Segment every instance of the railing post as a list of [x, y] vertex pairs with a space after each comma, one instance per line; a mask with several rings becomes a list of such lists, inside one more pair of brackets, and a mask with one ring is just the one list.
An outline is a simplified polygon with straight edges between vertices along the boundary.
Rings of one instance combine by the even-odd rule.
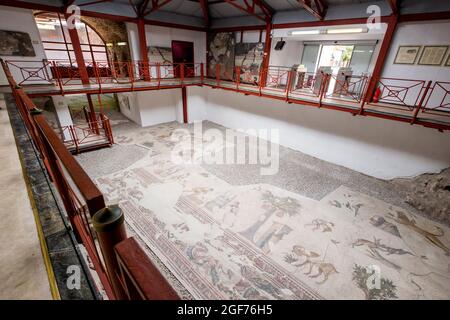
[[114, 144], [114, 140], [111, 127], [110, 128], [110, 124], [109, 119], [102, 114], [101, 115], [101, 119], [104, 131], [105, 131], [105, 135], [106, 135], [111, 146]]
[[[267, 78], [268, 76], [267, 69], [263, 68], [262, 67], [259, 73], [259, 79], [258, 84], [259, 96], [261, 96], [262, 92], [262, 88], [267, 85]], [[265, 79], [265, 82], [262, 80]]]
[[76, 152], [78, 155], [79, 151], [78, 138], [75, 131], [74, 127], [71, 125], [69, 125], [68, 128], [69, 128], [69, 132], [71, 133], [74, 144], [75, 144]]
[[158, 90], [160, 88], [161, 78], [161, 64], [159, 63], [156, 64], [157, 72], [158, 86]]
[[235, 69], [235, 78], [236, 86], [236, 90], [239, 91], [240, 78], [241, 70], [241, 69], [238, 65]]
[[180, 79], [182, 85], [184, 80], [185, 74], [185, 65], [186, 64], [182, 63], [178, 66], [180, 66]]
[[131, 89], [133, 92], [134, 88], [134, 72], [132, 62], [128, 62], [127, 65], [128, 72], [131, 83]]
[[376, 89], [379, 79], [378, 77], [378, 79], [373, 76], [371, 77], [371, 81], [368, 85], [368, 87], [365, 96], [365, 101], [368, 102], [372, 102], [373, 95]]
[[94, 129], [95, 133], [98, 134], [100, 133], [96, 116], [95, 107], [94, 107], [92, 99], [91, 94], [86, 94], [89, 106], [89, 118], [88, 122], [90, 122], [90, 124], [89, 126]]
[[288, 76], [286, 88], [286, 101], [289, 101], [289, 94], [291, 90], [293, 78], [295, 74], [296, 73], [292, 70], [289, 70], [288, 72]]
[[114, 249], [115, 245], [121, 242], [127, 238], [124, 223], [124, 215], [119, 206], [110, 206], [97, 211], [92, 218], [93, 225], [97, 235], [99, 244], [105, 263], [108, 276], [115, 295], [115, 298], [119, 300], [124, 300], [128, 298], [121, 283], [119, 276], [120, 272], [119, 267]]
[[47, 69], [49, 64], [48, 60], [47, 59], [43, 59], [42, 61], [43, 65], [44, 74], [46, 78], [50, 83], [51, 81], [51, 79]]
[[52, 61], [52, 63], [54, 71], [59, 87], [60, 87], [61, 95], [64, 96], [64, 90], [62, 84], [61, 78], [55, 61]]
[[100, 73], [97, 62], [93, 62], [94, 72], [97, 79], [97, 81], [99, 88], [99, 94], [101, 94], [102, 90], [101, 82], [101, 78]]
[[200, 63], [200, 72], [201, 82], [203, 85], [204, 77], [204, 63], [202, 63], [204, 62]]
[[220, 64], [216, 64], [216, 84], [219, 88], [220, 84], [220, 68], [221, 70]]
[[424, 101], [426, 97], [431, 86], [432, 81], [430, 79], [427, 84], [425, 88], [424, 92], [420, 100], [418, 105], [416, 107], [413, 114], [413, 117], [410, 123], [411, 125], [414, 124], [417, 118], [418, 113], [422, 107]]
[[327, 91], [330, 77], [331, 77], [331, 75], [324, 73], [322, 80], [321, 86], [321, 90], [319, 91], [320, 95], [319, 102], [319, 109], [322, 105], [322, 101], [326, 91]]
[[363, 88], [361, 96], [360, 108], [359, 115], [363, 115], [364, 111], [364, 107], [366, 103], [367, 90], [372, 80], [372, 78], [368, 76], [367, 75]]

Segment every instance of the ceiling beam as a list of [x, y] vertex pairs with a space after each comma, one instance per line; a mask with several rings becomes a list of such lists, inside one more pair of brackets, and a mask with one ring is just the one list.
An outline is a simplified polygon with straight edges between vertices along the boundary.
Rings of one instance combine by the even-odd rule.
[[390, 6], [392, 13], [392, 14], [397, 15], [399, 14], [399, 10], [398, 1], [396, 0], [388, 0], [388, 2]]
[[199, 3], [201, 7], [203, 13], [205, 24], [206, 27], [209, 28], [211, 24], [210, 13], [209, 14], [208, 0], [199, 0]]
[[136, 17], [139, 17], [139, 14], [137, 6], [134, 4], [132, 0], [128, 0], [129, 3], [136, 15]]
[[74, 4], [76, 0], [64, 0], [63, 3], [64, 11], [66, 11], [68, 7]]
[[298, 0], [299, 2], [304, 8], [306, 10], [320, 20], [323, 20], [325, 16], [327, 7], [323, 0]]
[[192, 26], [166, 22], [154, 20], [144, 19], [145, 24], [159, 26], [165, 27], [182, 29], [186, 30], [201, 31], [206, 32], [207, 30], [207, 28], [203, 27]]
[[92, 5], [106, 2], [112, 2], [112, 0], [96, 0], [92, 1], [76, 5], [79, 7]]
[[143, 0], [139, 6], [138, 9], [138, 16], [139, 18], [144, 16], [145, 13], [149, 4], [150, 0]]
[[[264, 9], [262, 3], [264, 1], [258, 0], [243, 0], [245, 6], [243, 6], [237, 3], [233, 0], [224, 0], [224, 2], [228, 3], [236, 8], [253, 16], [267, 23], [271, 23], [272, 15], [269, 11], [268, 8]], [[256, 6], [257, 6], [263, 11], [264, 15], [265, 16], [259, 16], [261, 15], [257, 14], [255, 10]]]
[[144, 16], [148, 15], [149, 13], [154, 12], [158, 10], [165, 5], [171, 2], [173, 0], [151, 0], [152, 4], [152, 8], [151, 9], [144, 13]]
[[275, 14], [275, 10], [264, 0], [255, 0], [256, 3], [259, 4], [259, 5], [266, 15], [270, 17], [272, 20], [273, 15]]

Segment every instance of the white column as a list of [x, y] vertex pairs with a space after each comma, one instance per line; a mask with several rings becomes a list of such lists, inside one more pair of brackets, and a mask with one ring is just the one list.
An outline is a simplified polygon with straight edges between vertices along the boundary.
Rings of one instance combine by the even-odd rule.
[[[57, 119], [61, 128], [65, 126], [73, 125], [72, 119], [70, 113], [68, 105], [65, 98], [62, 96], [52, 96], [52, 98], [55, 109]], [[64, 139], [71, 139], [70, 134], [68, 130], [63, 131], [64, 135]]]

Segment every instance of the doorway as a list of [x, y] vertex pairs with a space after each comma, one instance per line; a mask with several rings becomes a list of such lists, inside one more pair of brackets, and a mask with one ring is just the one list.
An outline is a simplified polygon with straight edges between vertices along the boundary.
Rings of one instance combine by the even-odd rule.
[[194, 62], [194, 46], [193, 42], [191, 42], [172, 40], [172, 55], [174, 66], [174, 77], [179, 78], [180, 76], [180, 69], [177, 64], [185, 63], [185, 77], [193, 77], [195, 74], [195, 69], [193, 64]]

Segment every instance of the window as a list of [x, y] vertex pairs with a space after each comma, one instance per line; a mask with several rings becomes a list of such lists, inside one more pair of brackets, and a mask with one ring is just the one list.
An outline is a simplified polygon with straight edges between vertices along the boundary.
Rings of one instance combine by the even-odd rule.
[[341, 67], [348, 67], [352, 69], [354, 75], [361, 75], [369, 72], [371, 62], [376, 43], [372, 42], [354, 42], [356, 43], [343, 44], [339, 45], [323, 43], [309, 43], [304, 45], [303, 55], [301, 63], [307, 68], [308, 72], [315, 73], [319, 67], [330, 67], [335, 74]]
[[[72, 66], [76, 65], [76, 60], [65, 18], [58, 13], [49, 13], [48, 12], [35, 14], [35, 19], [48, 60], [54, 60], [64, 65], [68, 65]], [[88, 25], [82, 22], [76, 24], [85, 63], [87, 64], [94, 62], [108, 63], [108, 59], [106, 45], [97, 32]]]

